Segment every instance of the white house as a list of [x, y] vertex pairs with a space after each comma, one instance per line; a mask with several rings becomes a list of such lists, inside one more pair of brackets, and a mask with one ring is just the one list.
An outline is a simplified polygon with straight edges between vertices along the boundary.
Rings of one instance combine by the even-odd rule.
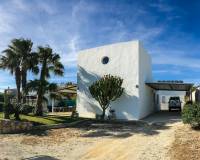
[[123, 80], [124, 93], [120, 98], [115, 101], [111, 103], [111, 108], [115, 110], [118, 119], [122, 119], [131, 120], [140, 119], [148, 115], [159, 108], [155, 105], [158, 89], [170, 90], [185, 90], [189, 88], [189, 86], [181, 85], [173, 86], [173, 88], [167, 83], [157, 83], [153, 82], [152, 73], [152, 66], [151, 59], [150, 55], [146, 52], [142, 45], [139, 41], [131, 41], [129, 42], [125, 42], [114, 44], [104, 46], [85, 50], [79, 52], [78, 57], [78, 70], [77, 81], [78, 85], [77, 98], [77, 110], [81, 117], [87, 117], [94, 118], [96, 114], [101, 114], [102, 112], [101, 108], [96, 100], [91, 97], [88, 87], [94, 82], [104, 75], [108, 74], [115, 75], [121, 77], [124, 81]]

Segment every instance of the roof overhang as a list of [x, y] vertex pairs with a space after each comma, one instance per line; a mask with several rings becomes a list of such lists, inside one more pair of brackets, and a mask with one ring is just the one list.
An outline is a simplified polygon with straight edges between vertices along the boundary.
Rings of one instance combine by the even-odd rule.
[[193, 84], [191, 83], [177, 83], [161, 82], [149, 82], [151, 83], [147, 83], [145, 84], [152, 88], [156, 90], [161, 90], [176, 91], [190, 91], [191, 87], [192, 89]]

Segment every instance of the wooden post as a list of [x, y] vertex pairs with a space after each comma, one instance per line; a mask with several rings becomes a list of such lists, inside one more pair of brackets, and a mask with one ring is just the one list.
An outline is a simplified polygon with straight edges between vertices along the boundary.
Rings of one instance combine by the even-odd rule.
[[54, 111], [54, 98], [52, 98], [52, 114]]

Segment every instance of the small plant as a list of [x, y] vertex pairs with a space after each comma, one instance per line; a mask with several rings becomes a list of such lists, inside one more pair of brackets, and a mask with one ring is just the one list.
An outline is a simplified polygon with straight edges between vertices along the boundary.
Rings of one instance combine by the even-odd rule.
[[111, 109], [109, 111], [108, 119], [111, 120], [115, 120], [116, 118], [115, 110]]
[[78, 118], [79, 117], [79, 113], [75, 110], [73, 110], [71, 116], [71, 118]]
[[101, 107], [103, 112], [101, 118], [101, 119], [105, 119], [105, 112], [106, 110], [109, 106], [112, 100], [113, 101], [114, 101], [121, 96], [124, 90], [125, 89], [121, 87], [124, 80], [119, 77], [110, 75], [105, 75], [100, 79], [92, 84], [89, 88], [90, 92], [93, 97], [94, 98], [98, 101]]
[[196, 103], [192, 104], [186, 104], [183, 109], [182, 114], [182, 119], [183, 123], [185, 123], [189, 124], [194, 128], [199, 128], [200, 126], [200, 103]]

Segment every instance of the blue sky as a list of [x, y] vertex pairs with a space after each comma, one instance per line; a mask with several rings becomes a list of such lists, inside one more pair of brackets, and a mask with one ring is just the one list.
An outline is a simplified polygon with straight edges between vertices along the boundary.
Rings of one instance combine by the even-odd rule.
[[[34, 43], [34, 49], [39, 45], [49, 44], [55, 51], [61, 55], [63, 64], [65, 65], [65, 76], [62, 78], [56, 77], [52, 77], [51, 81], [62, 82], [72, 81], [76, 83], [76, 65], [77, 51], [83, 49], [95, 47], [107, 44], [138, 39], [142, 41], [146, 49], [152, 57], [153, 65], [153, 75], [155, 80], [183, 80], [186, 82], [193, 82], [199, 85], [200, 79], [200, 23], [199, 19], [200, 15], [200, 1], [196, 0], [191, 1], [185, 0], [111, 0], [34, 0], [0, 0], [0, 51], [5, 50], [11, 39], [23, 37], [26, 38], [31, 38]], [[14, 78], [4, 71], [0, 71], [0, 90], [9, 86], [15, 87]]]

